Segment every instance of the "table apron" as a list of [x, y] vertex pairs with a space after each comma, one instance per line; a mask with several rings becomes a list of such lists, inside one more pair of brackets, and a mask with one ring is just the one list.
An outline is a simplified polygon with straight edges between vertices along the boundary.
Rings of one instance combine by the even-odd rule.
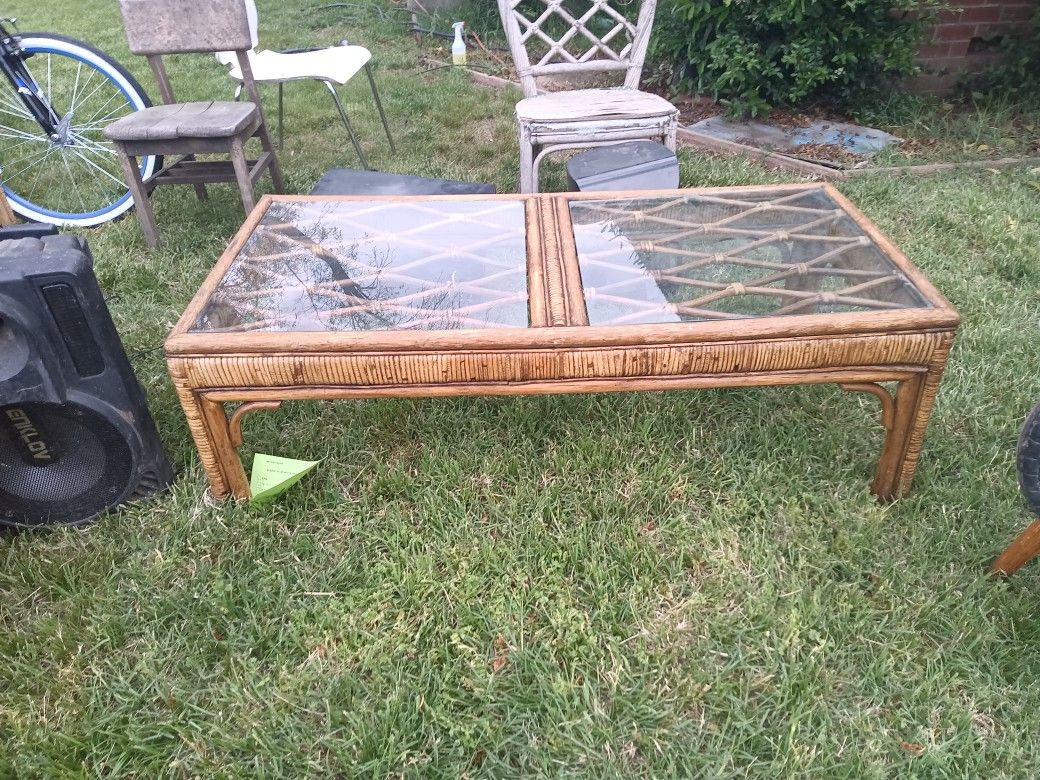
[[[573, 382], [608, 391], [612, 383], [650, 385], [684, 380], [704, 386], [725, 382], [734, 386], [743, 383], [770, 384], [769, 376], [809, 376], [848, 370], [897, 373], [927, 370], [937, 353], [946, 352], [953, 334], [940, 332], [890, 334], [885, 336], [851, 336], [739, 342], [558, 349], [330, 354], [278, 354], [169, 356], [170, 374], [184, 386], [195, 388], [276, 388], [309, 387], [376, 388], [379, 394], [405, 395], [411, 387], [432, 395], [438, 386], [447, 389], [436, 394], [478, 394], [490, 387], [563, 387]], [[548, 389], [531, 392], [566, 392]]]
[[421, 398], [483, 396], [508, 396], [687, 390], [734, 387], [756, 387], [792, 385], [903, 382], [928, 370], [922, 366], [864, 367], [843, 369], [776, 372], [757, 374], [720, 374], [687, 376], [557, 380], [547, 381], [355, 386], [340, 385], [192, 388], [194, 392], [208, 400], [220, 403], [262, 400], [336, 400], [390, 398]]

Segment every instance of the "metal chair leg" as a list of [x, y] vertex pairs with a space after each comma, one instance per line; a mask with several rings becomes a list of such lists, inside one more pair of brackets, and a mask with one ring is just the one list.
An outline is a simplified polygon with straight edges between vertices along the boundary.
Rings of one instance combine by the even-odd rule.
[[392, 153], [396, 154], [396, 148], [389, 129], [387, 120], [370, 64], [366, 61], [365, 68], [366, 74], [371, 87], [372, 92]]
[[368, 164], [348, 117], [341, 103], [335, 88], [330, 82], [324, 81], [325, 86], [329, 89], [330, 93], [342, 120], [361, 163], [362, 167], [367, 170], [371, 170]]
[[280, 152], [284, 149], [284, 128], [283, 123], [284, 111], [283, 92], [284, 82], [279, 81], [278, 85], [278, 146]]

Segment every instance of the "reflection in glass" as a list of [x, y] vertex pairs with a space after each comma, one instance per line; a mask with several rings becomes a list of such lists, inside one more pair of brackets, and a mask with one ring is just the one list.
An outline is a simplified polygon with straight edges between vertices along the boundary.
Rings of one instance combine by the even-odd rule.
[[781, 191], [765, 189], [743, 192], [690, 194], [677, 197], [614, 200], [572, 201], [570, 207], [589, 319], [592, 326], [736, 319], [763, 316], [853, 312], [930, 307], [925, 298], [846, 213], [822, 190]]
[[274, 201], [207, 302], [191, 330], [216, 332], [285, 331], [450, 330], [472, 328], [528, 327], [525, 221], [522, 201]]

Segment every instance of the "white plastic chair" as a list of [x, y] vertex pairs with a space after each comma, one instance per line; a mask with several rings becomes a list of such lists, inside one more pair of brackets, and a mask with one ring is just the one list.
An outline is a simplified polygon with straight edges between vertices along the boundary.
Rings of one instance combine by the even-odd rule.
[[[255, 51], [258, 41], [258, 17], [255, 0], [245, 0], [254, 49], [248, 53], [255, 83], [278, 83], [278, 130], [280, 147], [283, 139], [283, 86], [286, 81], [307, 80], [319, 81], [326, 86], [363, 167], [369, 167], [349, 118], [339, 98], [336, 88], [345, 84], [364, 68], [392, 153], [396, 151], [383, 107], [370, 65], [371, 51], [361, 46], [344, 44], [325, 48], [279, 52], [268, 50]], [[236, 100], [242, 88], [242, 72], [233, 52], [217, 54], [218, 61], [229, 67], [229, 74], [238, 84]]]
[[[603, 146], [633, 140], [658, 140], [674, 152], [679, 110], [662, 97], [638, 90], [657, 0], [641, 0], [637, 21], [631, 22], [616, 6], [628, 5], [630, 0], [586, 0], [582, 3], [567, 3], [562, 0], [541, 0], [524, 4], [524, 9], [535, 8], [525, 13], [520, 7], [524, 0], [498, 0], [498, 6], [525, 98], [516, 105], [520, 139], [520, 192], [538, 192], [539, 167], [545, 156], [558, 151]], [[603, 72], [624, 72], [624, 89], [585, 89], [539, 94], [536, 78], [543, 76], [577, 76]]]

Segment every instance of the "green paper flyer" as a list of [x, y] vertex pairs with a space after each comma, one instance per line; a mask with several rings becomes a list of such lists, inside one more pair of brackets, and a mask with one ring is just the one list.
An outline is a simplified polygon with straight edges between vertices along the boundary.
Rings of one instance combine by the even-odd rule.
[[306, 461], [279, 457], [260, 453], [256, 453], [254, 457], [250, 483], [251, 503], [258, 503], [270, 500], [284, 492], [317, 466], [320, 461]]

